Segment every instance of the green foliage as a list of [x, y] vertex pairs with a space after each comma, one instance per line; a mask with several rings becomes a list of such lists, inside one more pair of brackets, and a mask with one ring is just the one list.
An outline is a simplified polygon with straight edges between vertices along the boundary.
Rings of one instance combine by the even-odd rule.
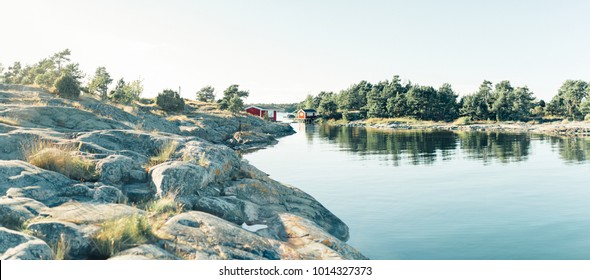
[[63, 98], [75, 99], [80, 96], [80, 89], [79, 82], [73, 77], [67, 74], [65, 74], [56, 80], [54, 86], [56, 89], [58, 95]]
[[553, 98], [547, 107], [548, 112], [553, 115], [572, 118], [573, 119], [581, 119], [585, 116], [581, 109], [581, 103], [589, 96], [590, 87], [588, 83], [580, 80], [567, 80], [560, 88], [557, 95]]
[[244, 110], [244, 104], [242, 100], [238, 95], [234, 95], [229, 101], [228, 107], [227, 109], [231, 112], [236, 115], [240, 112]]
[[108, 72], [107, 72], [105, 67], [98, 67], [95, 72], [95, 74], [88, 86], [89, 91], [91, 94], [95, 94], [99, 96], [103, 100], [108, 99], [108, 87], [113, 81]]
[[488, 81], [484, 81], [480, 87], [479, 91], [471, 95], [464, 96], [461, 101], [460, 114], [474, 120], [485, 120], [494, 119], [498, 121], [527, 121], [532, 117], [542, 114], [542, 110], [538, 109], [534, 110], [537, 105], [542, 103], [535, 104], [533, 94], [526, 86], [514, 88], [509, 81], [500, 81], [492, 90], [492, 83]]
[[344, 111], [343, 113], [342, 111], [342, 116], [343, 120], [347, 121], [351, 121], [360, 120], [366, 118], [366, 116], [359, 111]]
[[224, 110], [228, 110], [235, 114], [243, 109], [244, 105], [242, 98], [248, 97], [249, 93], [248, 91], [244, 91], [239, 89], [239, 85], [234, 84], [227, 88], [224, 92], [224, 97], [218, 101], [220, 109]]
[[185, 103], [184, 101], [177, 92], [169, 89], [167, 89], [158, 94], [156, 100], [156, 104], [166, 111], [180, 111], [184, 110]]
[[196, 98], [198, 101], [205, 102], [214, 102], [215, 98], [215, 94], [214, 93], [215, 89], [211, 86], [206, 86], [202, 88], [196, 93]]
[[2, 75], [2, 79], [5, 83], [29, 85], [31, 84], [35, 84], [48, 89], [55, 85], [55, 83], [59, 77], [67, 75], [79, 81], [84, 76], [77, 63], [70, 63], [70, 52], [67, 48], [66, 50], [59, 52], [32, 65], [27, 65], [23, 66], [20, 62], [16, 62], [11, 66]]
[[136, 80], [130, 83], [126, 83], [122, 77], [117, 83], [114, 89], [109, 94], [109, 99], [115, 103], [126, 104], [130, 104], [134, 101], [139, 99], [141, 94], [143, 90], [143, 87], [140, 80]]
[[[399, 76], [394, 76], [391, 81], [382, 81], [376, 84], [372, 84], [365, 81], [353, 85], [337, 94], [323, 92], [314, 97], [309, 94], [305, 101], [299, 104], [299, 108], [310, 108], [317, 109], [324, 118], [332, 118], [338, 115], [337, 112], [342, 112], [343, 117], [347, 119], [355, 118], [359, 116], [371, 118], [382, 118], [411, 117], [422, 120], [449, 121], [457, 118], [459, 109], [457, 102], [457, 96], [449, 84], [444, 84], [438, 91], [432, 87], [414, 85], [410, 83], [402, 84]], [[348, 114], [352, 111], [359, 113], [355, 116]]]

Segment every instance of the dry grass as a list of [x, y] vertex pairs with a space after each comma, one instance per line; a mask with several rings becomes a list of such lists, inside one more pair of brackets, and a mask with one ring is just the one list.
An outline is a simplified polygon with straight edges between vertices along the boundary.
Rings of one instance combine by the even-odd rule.
[[108, 221], [101, 224], [101, 228], [98, 232], [92, 239], [99, 258], [108, 258], [114, 256], [122, 251], [135, 246], [147, 243], [151, 238], [151, 226], [147, 217], [136, 214], [136, 215]]
[[41, 168], [57, 172], [76, 180], [95, 180], [98, 176], [96, 172], [96, 163], [86, 157], [75, 154], [79, 153], [79, 148], [74, 145], [70, 144], [59, 145], [48, 140], [36, 139], [31, 142], [27, 145], [23, 146], [23, 152], [25, 160], [31, 164]]
[[182, 213], [184, 205], [176, 201], [176, 194], [171, 193], [147, 204], [147, 208], [154, 230], [158, 229], [171, 217], [178, 214]]
[[146, 169], [148, 169], [154, 166], [162, 163], [165, 162], [170, 159], [178, 147], [178, 142], [174, 141], [170, 141], [161, 146], [163, 147], [159, 149], [158, 153], [150, 158], [147, 164]]
[[6, 117], [0, 116], [0, 123], [1, 123], [13, 126], [18, 126], [20, 125], [20, 121], [18, 119]]
[[15, 98], [11, 98], [8, 100], [12, 103], [19, 104], [25, 104], [35, 106], [48, 106], [47, 101], [43, 100], [40, 97], [36, 96], [38, 97], [33, 97]]
[[63, 234], [61, 234], [59, 240], [56, 245], [52, 248], [54, 255], [55, 260], [67, 260], [69, 257], [70, 245]]
[[199, 165], [206, 168], [210, 166], [210, 162], [206, 157], [206, 155], [204, 151], [203, 153], [201, 153], [199, 160]]
[[166, 117], [166, 120], [171, 121], [187, 121], [190, 119], [185, 115], [174, 115], [172, 116]]

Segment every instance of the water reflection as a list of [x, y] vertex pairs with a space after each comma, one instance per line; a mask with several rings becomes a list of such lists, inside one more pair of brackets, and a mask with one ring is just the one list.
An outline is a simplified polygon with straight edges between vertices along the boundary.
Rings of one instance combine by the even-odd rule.
[[539, 141], [545, 143], [551, 143], [552, 147], [559, 152], [561, 158], [568, 162], [587, 162], [590, 158], [590, 139], [578, 138], [567, 138], [544, 136], [535, 136], [533, 140], [531, 134], [521, 133], [475, 132], [429, 131], [386, 131], [373, 129], [326, 126], [308, 126], [299, 128], [299, 132], [305, 132], [308, 142], [313, 143], [314, 135], [317, 131], [319, 138], [329, 141], [338, 145], [340, 149], [363, 155], [387, 155], [387, 160], [392, 161], [394, 165], [399, 165], [402, 160], [407, 159], [408, 163], [415, 165], [424, 164], [431, 164], [439, 160], [446, 160], [451, 159], [461, 154], [470, 159], [475, 159], [487, 164], [495, 160], [504, 163], [526, 161], [531, 153], [531, 141]]
[[485, 163], [490, 163], [494, 158], [504, 163], [511, 162], [518, 162], [526, 160], [529, 154], [531, 141], [529, 134], [515, 134], [491, 132], [459, 132], [455, 135], [460, 139], [460, 146], [461, 148], [469, 158], [481, 160]]
[[571, 138], [551, 137], [551, 143], [553, 148], [558, 150], [561, 158], [565, 161], [569, 163], [574, 163], [585, 162], [590, 159], [590, 138]]

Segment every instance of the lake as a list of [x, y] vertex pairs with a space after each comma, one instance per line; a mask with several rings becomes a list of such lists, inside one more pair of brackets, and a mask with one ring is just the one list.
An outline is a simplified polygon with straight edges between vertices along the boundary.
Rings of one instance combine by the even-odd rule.
[[563, 138], [539, 135], [477, 132], [456, 132], [384, 131], [371, 129], [292, 124], [298, 133], [280, 139], [278, 145], [244, 155], [253, 165], [266, 172], [274, 179], [297, 187], [313, 196], [349, 226], [351, 239], [347, 242], [371, 259], [590, 259], [590, 140], [581, 138]]

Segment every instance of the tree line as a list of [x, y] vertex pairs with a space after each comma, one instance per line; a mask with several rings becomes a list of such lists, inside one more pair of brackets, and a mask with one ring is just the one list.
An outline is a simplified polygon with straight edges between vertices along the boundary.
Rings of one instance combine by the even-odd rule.
[[[102, 100], [120, 104], [130, 104], [139, 100], [144, 89], [141, 79], [126, 82], [124, 78], [118, 79], [113, 88], [111, 86], [114, 81], [110, 74], [104, 66], [97, 67], [93, 76], [90, 77], [87, 83], [83, 84], [81, 80], [87, 76], [80, 70], [79, 63], [71, 62], [71, 52], [68, 48], [30, 65], [25, 65], [17, 61], [7, 68], [0, 64], [0, 83], [40, 86], [65, 98], [77, 99], [83, 93], [94, 95]], [[243, 111], [244, 107], [243, 99], [249, 96], [249, 91], [239, 89], [239, 85], [233, 84], [223, 91], [223, 97], [215, 101], [215, 89], [211, 86], [206, 86], [197, 91], [194, 99], [204, 102], [216, 102], [221, 110], [228, 110], [235, 114]], [[171, 89], [163, 89], [156, 98], [156, 103], [163, 109], [169, 111], [184, 111], [184, 101], [180, 96], [178, 92]]]
[[453, 121], [460, 117], [475, 121], [482, 120], [507, 121], [526, 121], [548, 117], [555, 117], [568, 118], [573, 120], [590, 119], [590, 88], [587, 82], [578, 80], [567, 80], [560, 88], [557, 94], [549, 103], [535, 98], [533, 92], [526, 86], [514, 86], [508, 81], [502, 81], [494, 85], [491, 81], [484, 80], [476, 92], [465, 96], [459, 97], [449, 84], [444, 84], [438, 88], [413, 84], [409, 82], [402, 83], [399, 76], [394, 76], [391, 81], [385, 80], [374, 84], [364, 81], [354, 84], [338, 93], [324, 91], [314, 96], [308, 95], [306, 99], [298, 104], [298, 108], [316, 109], [325, 118], [351, 120], [369, 118], [385, 118], [408, 117], [420, 120], [443, 121]]

